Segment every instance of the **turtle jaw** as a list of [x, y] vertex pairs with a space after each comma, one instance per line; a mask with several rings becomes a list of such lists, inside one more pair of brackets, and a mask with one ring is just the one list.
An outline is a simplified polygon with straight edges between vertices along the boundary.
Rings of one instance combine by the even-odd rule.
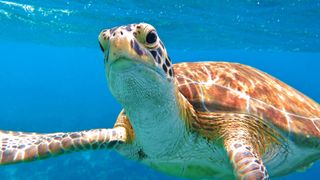
[[147, 94], [151, 97], [157, 94], [157, 89], [165, 83], [168, 83], [166, 76], [163, 72], [147, 64], [132, 60], [133, 59], [122, 58], [114, 60], [107, 68], [106, 72], [108, 83], [109, 88], [113, 96], [124, 106], [138, 100], [138, 99]]
[[[106, 56], [105, 69], [106, 74], [109, 88], [114, 96], [119, 100], [121, 104], [127, 99], [122, 97], [130, 93], [126, 91], [129, 90], [133, 93], [139, 93], [139, 92], [143, 93], [143, 87], [147, 87], [151, 84], [157, 85], [159, 83], [163, 81], [167, 81], [166, 75], [158, 68], [152, 64], [140, 59], [137, 57], [133, 57], [119, 50], [119, 54], [115, 53], [110, 53], [114, 51], [110, 47], [109, 52], [110, 50], [109, 56]], [[135, 86], [139, 84], [142, 86]]]

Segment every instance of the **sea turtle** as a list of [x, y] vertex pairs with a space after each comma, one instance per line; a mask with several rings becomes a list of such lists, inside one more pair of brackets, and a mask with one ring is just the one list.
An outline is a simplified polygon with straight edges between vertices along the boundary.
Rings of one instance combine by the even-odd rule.
[[154, 27], [145, 23], [122, 26], [102, 31], [99, 36], [99, 43], [104, 55], [106, 74], [110, 91], [123, 107], [113, 128], [107, 129], [97, 129], [79, 132], [42, 134], [7, 131], [1, 131], [0, 138], [0, 164], [8, 164], [17, 162], [34, 160], [78, 150], [104, 148], [114, 149], [126, 157], [140, 162], [165, 173], [176, 176], [189, 178], [258, 179], [269, 179], [269, 175], [274, 176], [281, 176], [308, 166], [320, 157], [320, 105], [291, 87], [269, 75], [254, 68], [242, 64], [222, 62], [201, 62], [172, 64], [167, 52]]

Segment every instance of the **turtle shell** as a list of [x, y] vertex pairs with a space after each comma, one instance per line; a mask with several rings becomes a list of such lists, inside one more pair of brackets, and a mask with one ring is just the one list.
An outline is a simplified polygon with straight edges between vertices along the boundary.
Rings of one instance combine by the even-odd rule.
[[300, 134], [306, 136], [320, 137], [320, 108], [319, 104], [309, 98], [286, 84], [267, 74], [259, 70], [242, 64], [219, 62], [201, 62], [197, 63], [180, 63], [174, 65], [174, 71], [177, 85], [180, 92], [186, 97], [197, 112], [218, 112], [216, 111], [246, 113], [257, 116], [262, 119], [267, 121], [287, 132]]

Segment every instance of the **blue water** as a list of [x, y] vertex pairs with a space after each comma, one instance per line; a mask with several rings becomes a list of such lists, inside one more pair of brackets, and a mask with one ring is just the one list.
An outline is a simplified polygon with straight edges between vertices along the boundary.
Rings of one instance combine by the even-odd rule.
[[[131, 23], [144, 21], [155, 25], [174, 62], [218, 60], [238, 62], [256, 67], [282, 80], [320, 103], [320, 22], [320, 1], [297, 1], [293, 0], [283, 1], [219, 1], [215, 2], [207, 1], [196, 2], [190, 1], [159, 1], [149, 2], [141, 1], [50, 1], [44, 2], [14, 1], [0, 1], [0, 129], [23, 131], [52, 132], [61, 131], [75, 131], [93, 128], [112, 127], [121, 107], [110, 94], [104, 74], [103, 58], [97, 43], [97, 36], [101, 29]], [[177, 179], [160, 173], [124, 158], [114, 152], [101, 150], [70, 154], [46, 160], [0, 167], [0, 179], [140, 179]], [[320, 163], [316, 163], [304, 173], [295, 173], [278, 179], [317, 179], [319, 175]]]

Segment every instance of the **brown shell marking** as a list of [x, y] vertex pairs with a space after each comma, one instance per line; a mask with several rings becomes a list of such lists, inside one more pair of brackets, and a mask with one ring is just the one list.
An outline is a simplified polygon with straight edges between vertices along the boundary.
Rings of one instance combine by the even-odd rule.
[[286, 131], [310, 136], [320, 137], [320, 108], [319, 104], [304, 95], [286, 84], [269, 75], [254, 68], [236, 63], [214, 62], [201, 62], [197, 63], [182, 63], [174, 65], [174, 69], [177, 86], [179, 90], [189, 101], [193, 106], [196, 111], [205, 112], [215, 112], [220, 111], [246, 113], [257, 116], [270, 122]]

